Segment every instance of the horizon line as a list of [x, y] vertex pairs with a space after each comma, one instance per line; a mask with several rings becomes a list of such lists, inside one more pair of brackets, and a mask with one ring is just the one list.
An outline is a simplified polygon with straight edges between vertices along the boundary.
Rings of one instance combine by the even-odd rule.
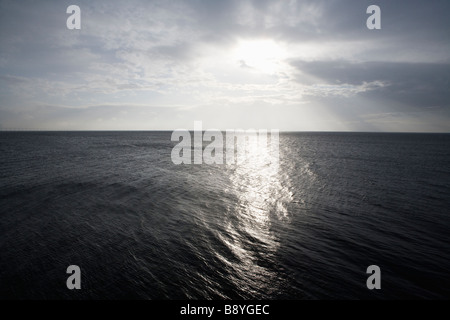
[[[197, 130], [189, 129], [122, 129], [74, 129], [70, 130], [50, 129], [31, 129], [11, 128], [1, 129], [0, 127], [0, 132], [67, 132], [172, 132], [176, 130], [186, 130], [190, 132], [194, 132]], [[396, 133], [401, 134], [450, 134], [450, 131], [350, 131], [342, 130], [338, 131], [334, 130], [329, 131], [325, 130], [289, 130], [269, 129], [265, 130], [279, 130], [279, 133], [388, 133], [392, 134]], [[226, 130], [260, 130], [258, 129], [242, 129], [226, 129], [225, 130], [211, 129], [202, 130], [202, 132], [209, 130], [217, 130], [221, 132], [226, 132]]]

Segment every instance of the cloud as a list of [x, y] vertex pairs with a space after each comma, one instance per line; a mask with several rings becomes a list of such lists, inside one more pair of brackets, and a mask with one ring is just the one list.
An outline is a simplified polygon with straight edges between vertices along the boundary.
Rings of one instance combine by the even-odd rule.
[[[299, 61], [293, 61], [292, 64], [302, 74], [306, 74], [332, 85], [344, 85], [356, 86], [371, 83], [378, 83], [383, 85], [372, 86], [371, 90], [362, 90], [361, 93], [364, 97], [380, 101], [390, 100], [402, 103], [411, 107], [419, 107], [440, 106], [450, 109], [450, 94], [448, 91], [450, 84], [450, 64], [438, 63], [410, 63], [388, 62], [370, 62], [358, 63], [342, 61], [315, 61], [311, 62]], [[302, 82], [303, 80], [300, 75], [297, 81]]]
[[[442, 119], [450, 120], [449, 107], [450, 21], [447, 17], [450, 5], [446, 0], [376, 1], [382, 11], [382, 30], [370, 31], [364, 26], [367, 18], [366, 9], [372, 1], [330, 0], [277, 1], [261, 0], [126, 1], [78, 1], [82, 18], [82, 30], [67, 30], [66, 24], [68, 1], [14, 1], [0, 0], [0, 83], [0, 109], [3, 127], [9, 126], [6, 119], [24, 127], [64, 127], [63, 122], [70, 128], [100, 127], [117, 128], [149, 127], [138, 118], [129, 116], [147, 108], [167, 108], [161, 124], [148, 119], [157, 129], [179, 124], [169, 116], [175, 104], [179, 108], [172, 118], [199, 119], [220, 114], [224, 123], [239, 123], [222, 110], [249, 118], [255, 108], [265, 116], [278, 121], [257, 121], [295, 130], [295, 119], [306, 116], [310, 119], [298, 120], [298, 129], [357, 128], [374, 128], [384, 130], [382, 122], [391, 130], [394, 116], [412, 124], [424, 119], [428, 127], [437, 112]], [[268, 39], [279, 46], [285, 54], [277, 60], [272, 72], [261, 72], [249, 61], [233, 56], [233, 50], [240, 42]], [[104, 112], [101, 124], [85, 110]], [[369, 118], [366, 114], [384, 114], [388, 117]], [[54, 108], [37, 108], [36, 105], [59, 106]], [[118, 116], [129, 108], [127, 118]], [[410, 112], [419, 112], [417, 117], [412, 117]]]

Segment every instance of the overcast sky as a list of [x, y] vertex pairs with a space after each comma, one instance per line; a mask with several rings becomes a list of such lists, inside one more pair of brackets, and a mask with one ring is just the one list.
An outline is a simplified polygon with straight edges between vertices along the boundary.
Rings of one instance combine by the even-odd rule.
[[[242, 128], [320, 131], [431, 131], [450, 132], [450, 1], [385, 0], [293, 1], [246, 0], [126, 1], [0, 1], [0, 129], [101, 130], [172, 130], [178, 128], [192, 128], [195, 120], [203, 120], [203, 128]], [[366, 27], [367, 7], [376, 3], [381, 9], [381, 30], [370, 30]], [[68, 30], [66, 7], [76, 3], [81, 9], [81, 30]]]

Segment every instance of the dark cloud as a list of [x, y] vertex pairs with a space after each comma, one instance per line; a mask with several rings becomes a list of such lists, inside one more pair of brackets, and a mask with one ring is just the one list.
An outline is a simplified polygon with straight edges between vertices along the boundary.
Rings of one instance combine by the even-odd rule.
[[159, 57], [176, 61], [180, 61], [187, 60], [193, 57], [194, 53], [194, 49], [190, 43], [186, 42], [182, 42], [174, 45], [168, 46], [169, 45], [161, 46], [157, 46], [153, 48], [151, 54], [155, 56], [155, 57]]
[[77, 108], [48, 105], [41, 105], [39, 106], [33, 106], [26, 109], [4, 110], [0, 109], [0, 125], [7, 129], [20, 128], [26, 127], [41, 130], [88, 130], [141, 129], [161, 128], [166, 129], [162, 123], [158, 128], [158, 119], [168, 119], [173, 111], [168, 108], [151, 106], [115, 105], [104, 105], [90, 106], [83, 108]]
[[[449, 47], [450, 33], [450, 20], [448, 14], [450, 7], [450, 2], [446, 0], [437, 0], [425, 2], [421, 0], [398, 1], [380, 0], [376, 1], [368, 0], [357, 1], [353, 0], [322, 0], [280, 1], [263, 0], [241, 1], [234, 0], [224, 1], [199, 0], [187, 2], [196, 21], [199, 25], [211, 39], [226, 39], [237, 35], [252, 37], [268, 37], [282, 39], [288, 41], [310, 41], [351, 40], [365, 39], [372, 37], [378, 42], [400, 40], [411, 45], [436, 44]], [[367, 7], [374, 4], [378, 5], [381, 9], [382, 15], [382, 29], [374, 32], [366, 29], [366, 21], [369, 16], [366, 12]], [[239, 19], [247, 14], [248, 19]]]
[[3, 85], [12, 85], [25, 84], [29, 81], [27, 78], [5, 74], [6, 75], [0, 75], [0, 83], [1, 81]]
[[[423, 107], [438, 106], [450, 109], [450, 93], [448, 89], [450, 86], [450, 64], [438, 63], [412, 63], [390, 62], [366, 62], [358, 63], [342, 61], [315, 61], [311, 62], [301, 61], [293, 61], [291, 64], [297, 68], [299, 72], [310, 75], [314, 78], [329, 84], [344, 84], [359, 85], [377, 81], [383, 84], [360, 94], [366, 97], [372, 99], [381, 101], [390, 100], [402, 103], [412, 107]], [[299, 77], [298, 81], [303, 82], [305, 78]]]

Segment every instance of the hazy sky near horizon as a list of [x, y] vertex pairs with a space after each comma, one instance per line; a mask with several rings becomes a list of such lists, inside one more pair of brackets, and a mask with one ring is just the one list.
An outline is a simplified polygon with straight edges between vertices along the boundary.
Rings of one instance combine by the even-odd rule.
[[[202, 120], [204, 129], [242, 128], [320, 131], [426, 131], [450, 132], [450, 1], [386, 0], [360, 1], [356, 0], [272, 1], [267, 0], [105, 1], [0, 1], [0, 129], [87, 130], [171, 130], [177, 128], [192, 128], [195, 120]], [[81, 8], [81, 30], [66, 29], [66, 8], [73, 3]], [[366, 8], [373, 3], [381, 8], [381, 30], [368, 30]]]

